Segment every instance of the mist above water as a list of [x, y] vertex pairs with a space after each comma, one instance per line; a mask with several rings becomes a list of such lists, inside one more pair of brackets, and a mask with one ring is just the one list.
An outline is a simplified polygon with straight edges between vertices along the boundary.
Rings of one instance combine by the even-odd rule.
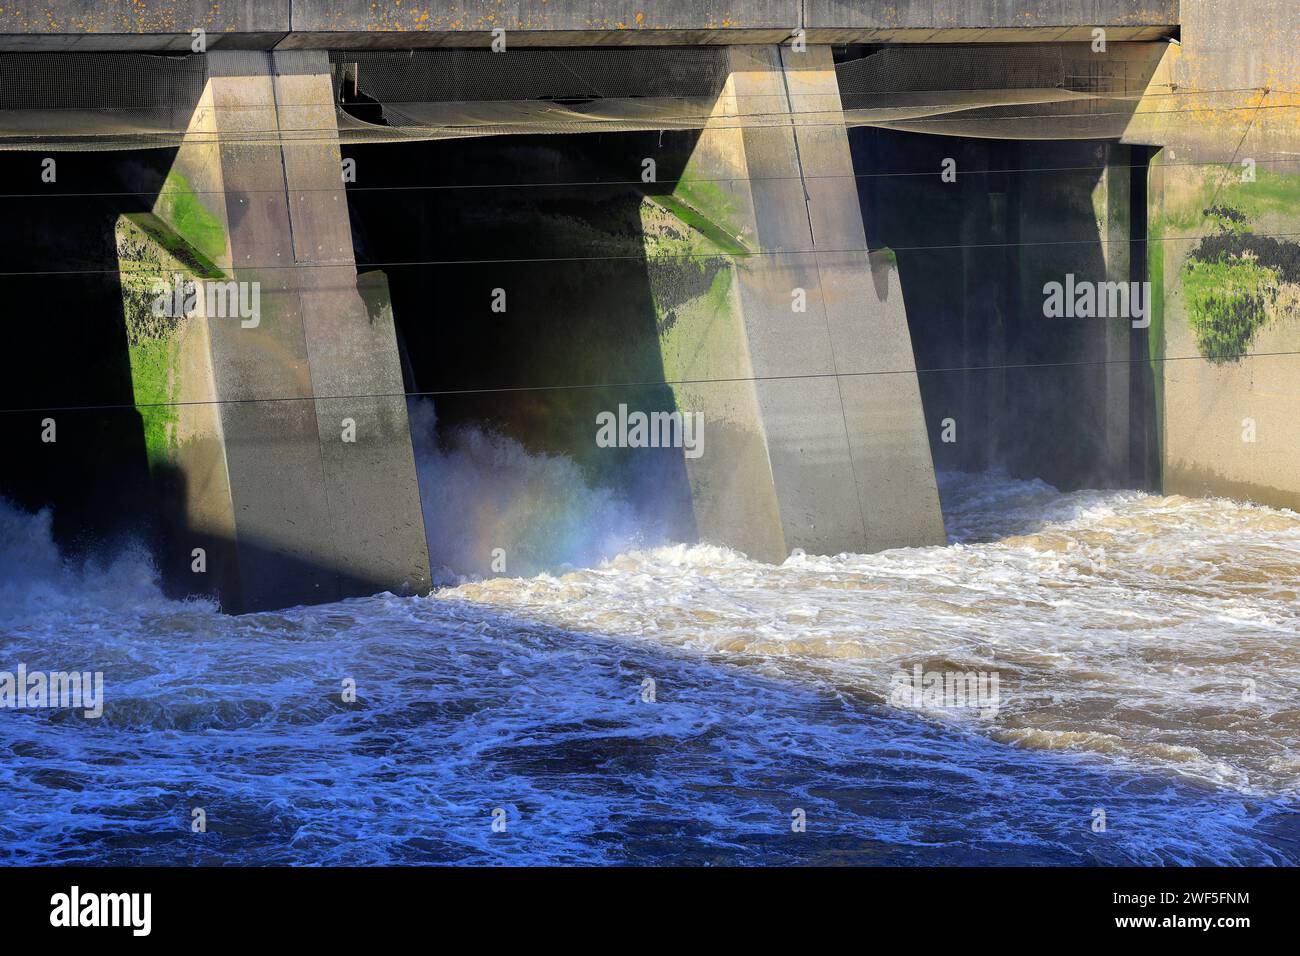
[[646, 515], [613, 490], [592, 486], [580, 467], [568, 457], [533, 453], [513, 438], [481, 427], [463, 426], [439, 436], [434, 403], [422, 400], [411, 405], [411, 427], [431, 562], [436, 580], [447, 584], [470, 578], [504, 575], [517, 577], [592, 565], [632, 548], [661, 543], [647, 526], [653, 524]]
[[48, 508], [30, 515], [0, 497], [0, 625], [30, 616], [57, 614], [73, 606], [107, 610], [165, 601], [159, 588], [157, 571], [152, 559], [142, 545], [133, 545], [111, 554], [93, 553], [75, 562], [62, 556], [53, 538], [53, 514]]

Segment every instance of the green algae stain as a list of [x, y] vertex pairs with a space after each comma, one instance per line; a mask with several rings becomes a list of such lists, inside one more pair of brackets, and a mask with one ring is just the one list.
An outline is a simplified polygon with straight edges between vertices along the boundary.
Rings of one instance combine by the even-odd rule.
[[176, 404], [178, 389], [176, 373], [177, 344], [174, 337], [145, 341], [130, 347], [129, 354], [132, 374], [134, 401], [142, 420], [146, 450], [151, 468], [170, 459], [177, 448], [176, 431], [178, 416]]
[[1211, 362], [1221, 363], [1238, 359], [1245, 353], [1258, 330], [1269, 320], [1266, 302], [1277, 294], [1277, 274], [1248, 258], [1233, 258], [1205, 261], [1188, 258], [1182, 273], [1183, 288], [1188, 306], [1189, 320], [1199, 352]]
[[1189, 323], [1201, 354], [1215, 364], [1239, 360], [1248, 350], [1257, 333], [1275, 317], [1294, 315], [1300, 302], [1300, 244], [1254, 233], [1251, 229], [1252, 216], [1240, 208], [1221, 201], [1203, 209], [1202, 214], [1217, 227], [1213, 233], [1202, 238], [1188, 254], [1179, 274], [1187, 305]]
[[172, 459], [177, 449], [178, 401], [181, 386], [180, 339], [187, 319], [169, 314], [171, 310], [157, 308], [161, 296], [170, 299], [170, 291], [178, 273], [185, 280], [221, 277], [222, 273], [158, 218], [147, 213], [122, 214], [116, 222], [115, 235], [134, 401], [142, 420], [146, 450], [152, 467]]
[[[1276, 319], [1296, 316], [1300, 302], [1300, 244], [1266, 233], [1291, 231], [1300, 203], [1300, 178], [1258, 168], [1254, 181], [1242, 181], [1240, 167], [1225, 165], [1178, 173], [1182, 183], [1177, 202], [1169, 202], [1151, 224], [1150, 273], [1153, 280], [1153, 348], [1164, 349], [1163, 286], [1154, 286], [1154, 280], [1163, 280], [1164, 238], [1200, 237], [1176, 269], [1186, 306], [1187, 321], [1200, 355], [1215, 364], [1237, 361], [1248, 353], [1258, 333]], [[1156, 342], [1158, 322], [1160, 341]]]
[[698, 212], [670, 196], [657, 196], [644, 198], [642, 210], [644, 251], [654, 293], [657, 326], [660, 334], [673, 326], [677, 308], [709, 293], [719, 272], [729, 268], [732, 258], [747, 251], [728, 234]]
[[673, 195], [660, 195], [652, 198], [658, 203], [687, 225], [695, 229], [705, 237], [723, 254], [731, 256], [744, 256], [749, 254], [750, 250], [741, 240], [692, 206]]
[[1165, 354], [1165, 323], [1164, 306], [1165, 284], [1164, 279], [1165, 257], [1163, 221], [1157, 212], [1151, 215], [1148, 228], [1149, 236], [1147, 246], [1147, 274], [1152, 288], [1149, 296], [1150, 324], [1148, 331], [1148, 356], [1157, 390], [1161, 390], [1163, 381], [1162, 371]]
[[223, 259], [226, 253], [226, 234], [222, 221], [201, 203], [185, 176], [174, 170], [168, 176], [160, 192], [154, 208], [158, 218], [169, 226], [172, 233], [182, 240], [203, 265], [204, 269], [216, 269], [214, 263]]
[[722, 188], [717, 181], [697, 180], [683, 177], [674, 186], [671, 192], [651, 197], [669, 208], [685, 223], [689, 224], [715, 243], [720, 251], [737, 256], [751, 253], [756, 250], [745, 240], [742, 229], [736, 224], [742, 220], [742, 200]]
[[189, 244], [181, 235], [169, 228], [163, 220], [150, 213], [128, 213], [123, 216], [151, 241], [155, 243], [185, 270], [200, 279], [224, 279], [226, 274], [200, 250]]
[[707, 287], [701, 294], [676, 306], [660, 328], [660, 347], [665, 375], [669, 381], [680, 383], [673, 389], [683, 400], [695, 391], [690, 381], [701, 379], [739, 377], [745, 374], [739, 359], [746, 353], [734, 307], [734, 270], [725, 265], [713, 273]]
[[1175, 205], [1165, 207], [1164, 216], [1173, 233], [1192, 236], [1207, 223], [1220, 224], [1214, 212], [1229, 209], [1241, 214], [1248, 222], [1276, 216], [1292, 219], [1300, 207], [1300, 176], [1277, 173], [1259, 167], [1254, 181], [1241, 181], [1241, 167], [1213, 165], [1197, 171], [1179, 170], [1180, 178], [1193, 180], [1194, 186]]
[[1300, 177], [1276, 173], [1263, 169], [1257, 170], [1255, 182], [1241, 182], [1239, 169], [1229, 167], [1231, 179], [1219, 196], [1220, 202], [1241, 212], [1248, 220], [1258, 220], [1277, 213], [1293, 218], [1300, 207]]
[[[681, 204], [661, 197], [645, 198], [641, 212], [661, 356], [665, 373], [670, 382], [712, 377], [732, 377], [744, 375], [741, 359], [746, 353], [736, 310], [734, 282], [734, 258], [739, 244], [720, 237], [717, 230], [708, 224], [701, 228], [696, 215], [681, 216]], [[689, 386], [674, 386], [679, 404], [690, 405], [695, 398]]]

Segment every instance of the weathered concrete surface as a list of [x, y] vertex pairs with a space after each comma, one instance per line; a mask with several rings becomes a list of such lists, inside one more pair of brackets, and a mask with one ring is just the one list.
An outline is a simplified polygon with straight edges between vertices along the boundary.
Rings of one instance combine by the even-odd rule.
[[1218, 494], [1300, 509], [1300, 287], [1300, 58], [1294, 42], [1300, 34], [1300, 7], [1266, 0], [1182, 0], [1182, 45], [1169, 47], [1125, 138], [1162, 147], [1150, 175], [1148, 266], [1157, 304], [1150, 338], [1160, 402], [1160, 442], [1164, 490], [1195, 495]]
[[[769, 46], [730, 48], [730, 77], [673, 195], [680, 217], [722, 237], [714, 243], [736, 251], [704, 296], [683, 297], [663, 271], [651, 271], [657, 297], [674, 305], [675, 323], [664, 337], [665, 368], [683, 410], [704, 412], [708, 439], [703, 457], [687, 462], [700, 538], [733, 545], [763, 560], [783, 560], [794, 547], [820, 553], [859, 552], [943, 542], [944, 534], [897, 272], [885, 257], [869, 262], [845, 127], [832, 121], [841, 106], [829, 47], [811, 47], [805, 53]], [[745, 127], [738, 117], [787, 112], [790, 126]], [[694, 258], [682, 257], [682, 276], [697, 269]]]
[[[193, 283], [218, 275], [165, 222], [150, 214], [120, 216], [115, 233], [135, 404], [141, 416], [152, 483], [164, 532], [160, 561], [168, 582], [188, 592], [227, 596], [232, 602], [240, 589], [234, 544], [236, 536], [225, 447], [213, 367], [209, 326], [206, 314], [157, 316], [158, 284]], [[204, 550], [202, 574], [194, 572], [195, 547]]]
[[289, 0], [226, 2], [203, 0], [18, 0], [0, 5], [0, 51], [53, 50], [84, 51], [111, 50], [150, 50], [192, 53], [192, 31], [201, 29], [208, 34], [208, 48], [272, 49], [290, 29], [290, 6]]
[[224, 4], [199, 0], [19, 0], [0, 9], [0, 50], [113, 49], [190, 50], [192, 29], [207, 30], [210, 49], [341, 48], [487, 45], [493, 28], [510, 30], [512, 44], [553, 46], [649, 44], [777, 43], [803, 28], [812, 42], [982, 42], [1088, 40], [1094, 26], [1106, 27], [1112, 40], [1142, 40], [1168, 35], [1178, 22], [1178, 0], [1000, 0], [986, 4], [961, 0], [899, 0], [890, 4], [819, 0], [666, 0], [654, 3], [615, 0], [460, 0], [442, 4], [407, 0], [241, 0]]
[[[216, 532], [229, 552], [223, 564], [237, 566], [236, 579], [221, 582], [223, 607], [245, 610], [317, 601], [385, 589], [418, 590], [428, 587], [428, 560], [396, 344], [384, 287], [376, 276], [358, 286], [341, 175], [328, 66], [323, 53], [213, 53], [208, 56], [209, 83], [191, 126], [192, 140], [180, 150], [153, 211], [203, 259], [257, 297], [261, 312], [254, 318], [209, 316], [206, 326], [230, 512]], [[187, 462], [176, 460], [188, 494], [202, 495], [217, 485], [186, 472]]]
[[1152, 169], [1150, 189], [1151, 240], [1148, 262], [1159, 303], [1153, 333], [1161, 395], [1161, 443], [1165, 491], [1193, 495], [1218, 494], [1300, 511], [1300, 291], [1300, 162], [1259, 161], [1254, 182], [1243, 181], [1239, 163], [1216, 163], [1213, 156], [1184, 146], [1163, 149]]
[[1157, 67], [1144, 84], [1144, 92], [1122, 136], [1125, 143], [1192, 148], [1206, 161], [1233, 161], [1245, 157], [1294, 156], [1297, 138], [1297, 112], [1300, 108], [1300, 57], [1293, 48], [1300, 12], [1294, 5], [1276, 5], [1267, 0], [1252, 0], [1247, 4], [1223, 4], [1215, 0], [1182, 0], [1187, 21], [1180, 45], [1167, 45]]
[[[515, 45], [620, 45], [654, 43], [692, 44], [742, 42], [780, 43], [798, 24], [798, 0], [691, 0], [687, 2], [634, 3], [623, 0], [511, 0], [505, 3], [464, 1], [445, 3], [382, 1], [375, 3], [339, 3], [328, 0], [294, 0], [292, 36], [285, 40], [286, 46], [317, 45], [400, 48], [415, 45], [488, 46], [492, 29], [505, 29]], [[332, 35], [347, 39], [342, 43], [328, 38]]]
[[1039, 0], [1032, 2], [937, 0], [867, 3], [856, 0], [806, 0], [803, 25], [810, 41], [820, 43], [870, 42], [877, 43], [1063, 42], [1091, 40], [1094, 27], [1105, 27], [1109, 41], [1149, 40], [1168, 35], [1179, 22], [1179, 0]]

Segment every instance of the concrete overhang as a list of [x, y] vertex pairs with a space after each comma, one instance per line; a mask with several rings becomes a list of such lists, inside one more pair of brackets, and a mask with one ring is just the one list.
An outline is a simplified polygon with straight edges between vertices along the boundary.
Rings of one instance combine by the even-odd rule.
[[1089, 41], [1096, 27], [1105, 28], [1108, 41], [1134, 41], [1153, 40], [1176, 33], [1179, 22], [1179, 0], [804, 0], [805, 32], [810, 43], [981, 43]]
[[1180, 0], [453, 0], [441, 4], [409, 0], [50, 0], [10, 0], [0, 7], [0, 52], [121, 51], [192, 52], [192, 30], [203, 29], [208, 49], [273, 49], [277, 48], [396, 49], [445, 46], [488, 46], [493, 29], [506, 29], [511, 46], [713, 45], [782, 42], [802, 28], [809, 43], [991, 43], [1089, 40], [1095, 27], [1104, 27], [1110, 41], [1153, 40], [1177, 32]]

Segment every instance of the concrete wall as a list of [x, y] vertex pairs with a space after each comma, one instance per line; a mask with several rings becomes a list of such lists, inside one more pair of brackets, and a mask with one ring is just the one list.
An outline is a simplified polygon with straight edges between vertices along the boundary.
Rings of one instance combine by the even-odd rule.
[[981, 4], [966, 0], [898, 0], [889, 4], [843, 0], [663, 0], [653, 3], [606, 0], [460, 0], [442, 3], [401, 0], [245, 0], [217, 5], [201, 0], [17, 0], [0, 8], [0, 50], [51, 49], [143, 49], [189, 51], [191, 29], [206, 29], [212, 49], [412, 47], [430, 45], [487, 45], [493, 28], [510, 30], [515, 45], [580, 45], [740, 43], [777, 43], [803, 28], [811, 42], [992, 42], [1089, 39], [1092, 26], [1106, 26], [1112, 40], [1145, 39], [1168, 35], [1178, 22], [1178, 0], [1002, 0]]
[[[897, 270], [885, 255], [869, 260], [845, 127], [830, 120], [841, 107], [829, 48], [734, 47], [729, 51], [731, 76], [665, 210], [685, 221], [681, 227], [647, 215], [647, 232], [660, 268], [650, 271], [660, 310], [674, 320], [661, 323], [665, 368], [681, 409], [704, 412], [708, 439], [705, 456], [687, 463], [700, 538], [736, 546], [761, 559], [780, 561], [794, 548], [827, 554], [944, 542], [944, 535]], [[738, 117], [788, 112], [792, 124], [747, 127]], [[700, 283], [701, 262], [717, 259], [719, 266]]]
[[[1154, 162], [1150, 179], [1148, 264], [1158, 306], [1151, 335], [1160, 402], [1162, 479], [1166, 491], [1195, 495], [1220, 494], [1300, 509], [1300, 354], [1300, 145], [1300, 58], [1294, 43], [1300, 32], [1300, 7], [1263, 0], [1182, 0], [1182, 45], [1169, 49], [1141, 107], [1163, 114], [1145, 119], [1139, 110], [1129, 139], [1164, 146]], [[1242, 163], [1254, 161], [1253, 181]]]
[[1154, 329], [1161, 396], [1161, 441], [1164, 490], [1191, 495], [1217, 494], [1300, 510], [1300, 292], [1300, 162], [1259, 160], [1255, 182], [1243, 182], [1239, 163], [1221, 163], [1193, 148], [1165, 147], [1152, 169], [1150, 271], [1161, 300]]
[[223, 46], [268, 50], [285, 37], [290, 27], [290, 3], [286, 0], [264, 3], [253, 0], [231, 3], [214, 3], [207, 0], [148, 0], [138, 3], [127, 0], [20, 0], [0, 6], [0, 51], [52, 50], [83, 51], [102, 50], [162, 50], [191, 53], [191, 30], [202, 29], [212, 36], [211, 48]]
[[179, 151], [152, 213], [184, 244], [183, 255], [222, 280], [235, 280], [260, 307], [257, 315], [214, 316], [191, 330], [184, 323], [168, 374], [174, 399], [187, 389], [216, 408], [185, 410], [177, 424], [176, 442], [151, 448], [153, 459], [171, 472], [166, 492], [183, 499], [169, 510], [184, 523], [172, 529], [172, 562], [189, 564], [191, 546], [210, 548], [218, 592], [226, 609], [245, 610], [330, 600], [382, 590], [420, 590], [428, 586], [429, 568], [396, 342], [382, 276], [357, 280], [342, 181], [328, 66], [323, 53], [213, 53], [207, 57], [208, 85], [191, 124], [192, 139]]

